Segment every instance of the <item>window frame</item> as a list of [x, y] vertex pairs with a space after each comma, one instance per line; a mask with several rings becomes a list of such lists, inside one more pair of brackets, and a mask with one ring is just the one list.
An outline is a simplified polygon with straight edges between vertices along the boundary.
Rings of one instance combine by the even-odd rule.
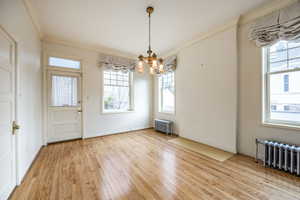
[[129, 109], [127, 110], [123, 110], [109, 111], [104, 109], [104, 72], [109, 70], [102, 69], [101, 72], [101, 77], [102, 81], [101, 82], [102, 86], [101, 99], [101, 109], [100, 113], [103, 114], [115, 114], [130, 113], [135, 112], [134, 95], [134, 79], [133, 72], [129, 72], [129, 105]]
[[[271, 46], [267, 46], [262, 48], [262, 109], [261, 116], [262, 120], [262, 125], [269, 127], [276, 127], [280, 128], [289, 129], [300, 130], [300, 122], [296, 122], [284, 120], [279, 120], [271, 119], [271, 114], [270, 89], [270, 79], [271, 75], [278, 74], [282, 74], [292, 72], [300, 72], [300, 67], [298, 68], [289, 69], [270, 72], [270, 61], [269, 63], [270, 54], [268, 50]], [[285, 61], [287, 62], [290, 60], [288, 59]]]
[[163, 90], [162, 83], [161, 79], [164, 77], [160, 76], [157, 78], [158, 84], [158, 112], [164, 114], [175, 115], [176, 113], [176, 75], [175, 71], [170, 72], [168, 73], [173, 73], [174, 89], [174, 110], [170, 112], [171, 111], [167, 111], [163, 110]]

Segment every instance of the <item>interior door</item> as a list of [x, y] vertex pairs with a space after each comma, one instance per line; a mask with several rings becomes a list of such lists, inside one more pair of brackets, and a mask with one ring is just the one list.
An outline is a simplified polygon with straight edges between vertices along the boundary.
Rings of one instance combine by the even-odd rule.
[[80, 73], [72, 72], [67, 72], [49, 71], [48, 74], [48, 132], [48, 143], [81, 138], [82, 138], [82, 119], [81, 96], [81, 77]]
[[16, 183], [15, 153], [15, 137], [13, 134], [12, 125], [15, 119], [15, 67], [14, 56], [15, 46], [13, 41], [2, 31], [0, 26], [0, 200], [7, 199], [9, 195], [15, 187]]

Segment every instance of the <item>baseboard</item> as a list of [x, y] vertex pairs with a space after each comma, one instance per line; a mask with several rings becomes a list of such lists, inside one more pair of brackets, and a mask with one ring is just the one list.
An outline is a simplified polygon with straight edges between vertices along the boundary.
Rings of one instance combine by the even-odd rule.
[[44, 145], [42, 145], [37, 152], [34, 157], [30, 165], [27, 169], [24, 175], [17, 180], [17, 186], [19, 186], [23, 181], [26, 177], [31, 169], [33, 165], [39, 156], [41, 151], [44, 147]]
[[17, 184], [14, 188], [10, 195], [9, 195], [8, 199], [10, 199], [13, 195], [18, 186], [22, 185], [21, 184], [25, 179], [28, 175], [29, 171], [31, 170], [33, 165], [36, 161], [39, 156], [41, 151], [44, 147], [44, 145], [42, 145], [39, 149], [35, 156], [30, 165], [26, 171], [23, 177], [21, 177], [18, 181], [17, 179]]
[[136, 128], [128, 130], [118, 131], [107, 132], [98, 134], [97, 135], [87, 136], [82, 139], [85, 139], [94, 138], [99, 137], [113, 135], [128, 133], [132, 132], [145, 130], [149, 129], [153, 129], [153, 127], [152, 126], [148, 126], [146, 127]]

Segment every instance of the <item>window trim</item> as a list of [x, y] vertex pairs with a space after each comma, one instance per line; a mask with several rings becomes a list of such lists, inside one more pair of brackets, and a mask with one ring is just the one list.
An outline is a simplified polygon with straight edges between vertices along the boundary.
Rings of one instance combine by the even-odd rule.
[[163, 77], [157, 77], [158, 85], [157, 83], [158, 87], [158, 113], [172, 115], [176, 115], [176, 75], [175, 71], [171, 72], [175, 75], [173, 75], [174, 77], [174, 110], [173, 112], [165, 111], [162, 109], [162, 104], [163, 100], [162, 95], [161, 78]]
[[102, 88], [101, 95], [101, 108], [100, 112], [102, 115], [117, 114], [133, 113], [135, 112], [134, 95], [134, 77], [133, 72], [129, 72], [129, 101], [130, 99], [129, 108], [130, 106], [129, 110], [122, 110], [110, 111], [106, 111], [104, 108], [104, 73], [105, 69], [102, 69], [100, 70], [101, 74], [101, 80], [102, 78], [101, 85], [102, 83], [101, 90]]
[[290, 121], [282, 120], [278, 120], [270, 119], [270, 112], [271, 114], [270, 107], [270, 75], [286, 73], [291, 72], [296, 72], [300, 71], [300, 67], [298, 68], [289, 69], [280, 71], [268, 72], [269, 66], [269, 61], [268, 63], [269, 57], [269, 53], [268, 48], [271, 46], [267, 46], [262, 48], [262, 76], [261, 74], [262, 80], [262, 94], [261, 92], [262, 97], [261, 122], [263, 126], [268, 127], [274, 127], [279, 128], [296, 130], [300, 130], [300, 121], [299, 123]]

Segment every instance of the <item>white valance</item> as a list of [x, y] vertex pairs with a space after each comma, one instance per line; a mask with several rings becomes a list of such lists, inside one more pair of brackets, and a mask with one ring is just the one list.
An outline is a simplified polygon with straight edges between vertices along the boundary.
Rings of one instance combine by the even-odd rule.
[[135, 61], [135, 60], [130, 59], [121, 57], [106, 55], [100, 55], [100, 63], [99, 61], [100, 67], [103, 67], [108, 70], [119, 71], [126, 72], [130, 71], [134, 71], [136, 62]]
[[298, 0], [296, 3], [289, 6], [259, 19], [252, 25], [249, 36], [249, 39], [255, 41], [257, 46], [262, 47], [262, 46], [271, 45], [275, 43], [280, 40], [289, 40], [300, 39], [300, 1]]
[[167, 57], [164, 61], [164, 71], [166, 72], [175, 71], [175, 70], [177, 66], [177, 57], [175, 56], [169, 56], [171, 57]]

